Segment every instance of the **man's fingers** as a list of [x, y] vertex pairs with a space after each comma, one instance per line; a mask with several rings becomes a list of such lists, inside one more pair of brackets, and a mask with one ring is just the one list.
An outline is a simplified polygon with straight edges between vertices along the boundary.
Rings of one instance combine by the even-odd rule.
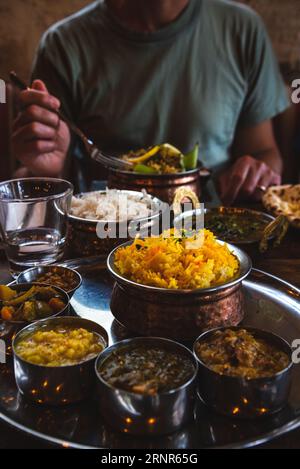
[[242, 186], [240, 190], [242, 197], [246, 198], [250, 198], [255, 192], [260, 184], [260, 179], [261, 181], [262, 174], [264, 174], [264, 166], [262, 165], [258, 168], [256, 168], [252, 166], [249, 171], [247, 177]]
[[223, 195], [222, 200], [225, 205], [231, 205], [236, 199], [239, 194], [242, 187], [248, 175], [249, 169], [249, 165], [237, 165], [234, 172], [231, 174], [226, 182], [226, 190]]
[[42, 139], [49, 140], [49, 139], [56, 140], [56, 130], [53, 128], [38, 122], [33, 122], [31, 123], [19, 128], [14, 132], [12, 136], [13, 140], [17, 139], [24, 142], [31, 140], [37, 140]]
[[267, 172], [262, 175], [259, 180], [257, 185], [257, 189], [255, 191], [253, 195], [254, 200], [256, 201], [260, 201], [263, 195], [263, 191], [258, 187], [263, 187], [267, 188], [273, 185], [280, 185], [281, 183], [281, 176], [278, 174], [274, 172]]
[[35, 105], [30, 105], [20, 113], [16, 120], [15, 120], [13, 125], [13, 129], [17, 129], [23, 126], [32, 122], [39, 122], [45, 125], [47, 125], [56, 129], [58, 128], [60, 119], [58, 115], [54, 112], [49, 111], [39, 106]]
[[48, 92], [48, 90], [45, 84], [42, 80], [40, 80], [36, 79], [38, 80], [34, 80], [32, 84], [32, 89], [43, 92], [50, 94]]
[[[20, 155], [19, 160], [24, 166], [29, 167], [34, 166], [36, 158], [41, 155], [52, 152], [56, 150], [56, 142], [52, 140], [35, 140], [23, 143], [20, 149]], [[17, 147], [15, 151], [18, 151]]]
[[39, 91], [30, 89], [31, 90], [26, 90], [21, 92], [19, 96], [20, 102], [22, 107], [26, 107], [32, 105], [37, 105], [44, 108], [54, 111], [58, 110], [60, 106], [60, 101], [56, 98], [44, 92]]

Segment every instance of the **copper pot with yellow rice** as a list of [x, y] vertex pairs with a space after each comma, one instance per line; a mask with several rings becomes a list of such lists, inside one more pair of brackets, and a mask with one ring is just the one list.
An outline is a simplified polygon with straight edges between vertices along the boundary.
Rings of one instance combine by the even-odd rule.
[[211, 232], [204, 230], [193, 238], [180, 238], [171, 230], [168, 236], [164, 234], [157, 238], [136, 239], [115, 249], [108, 258], [108, 268], [115, 281], [111, 301], [111, 310], [115, 318], [130, 331], [149, 336], [158, 336], [181, 340], [193, 340], [202, 332], [217, 327], [238, 325], [244, 317], [244, 302], [242, 288], [242, 282], [251, 271], [251, 260], [242, 250], [234, 246], [215, 239]]

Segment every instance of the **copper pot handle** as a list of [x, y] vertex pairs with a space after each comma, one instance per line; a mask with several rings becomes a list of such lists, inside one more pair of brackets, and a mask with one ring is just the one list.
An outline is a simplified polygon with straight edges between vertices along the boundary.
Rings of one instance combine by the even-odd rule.
[[182, 212], [182, 205], [184, 201], [184, 199], [189, 199], [192, 203], [194, 211], [195, 210], [199, 208], [200, 208], [200, 202], [198, 197], [195, 192], [188, 188], [183, 187], [179, 187], [175, 192], [175, 194], [172, 206], [173, 208], [174, 216], [179, 216]]

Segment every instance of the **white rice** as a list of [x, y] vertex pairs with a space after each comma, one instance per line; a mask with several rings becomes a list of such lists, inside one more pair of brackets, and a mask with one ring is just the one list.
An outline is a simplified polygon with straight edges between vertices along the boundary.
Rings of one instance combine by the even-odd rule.
[[141, 195], [128, 193], [114, 189], [106, 189], [106, 192], [92, 192], [84, 194], [79, 197], [73, 197], [71, 207], [71, 215], [88, 220], [107, 221], [118, 221], [133, 220], [146, 217], [152, 214], [153, 211], [151, 206], [152, 200], [150, 196], [145, 192]]

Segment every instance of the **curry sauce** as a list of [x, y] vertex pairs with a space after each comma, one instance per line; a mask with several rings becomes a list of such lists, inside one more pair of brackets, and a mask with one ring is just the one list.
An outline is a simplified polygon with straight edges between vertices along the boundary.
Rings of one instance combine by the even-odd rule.
[[99, 370], [102, 379], [115, 388], [122, 389], [130, 392], [148, 395], [153, 395], [178, 388], [191, 379], [195, 371], [192, 361], [185, 356], [168, 350], [163, 348], [153, 347], [139, 346], [137, 347], [127, 347], [114, 352], [104, 361]]
[[196, 354], [203, 363], [218, 374], [251, 379], [271, 377], [285, 369], [290, 364], [290, 360], [287, 354], [272, 344], [263, 339], [255, 337], [252, 333], [244, 329], [233, 330], [229, 329], [222, 331], [217, 331], [211, 336], [202, 342], [198, 342], [195, 347]]

